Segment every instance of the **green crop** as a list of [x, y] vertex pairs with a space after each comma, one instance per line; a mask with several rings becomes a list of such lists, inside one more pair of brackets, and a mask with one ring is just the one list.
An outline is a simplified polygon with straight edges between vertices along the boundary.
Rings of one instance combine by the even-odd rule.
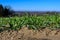
[[[36, 29], [34, 30], [45, 28], [47, 27], [53, 29], [59, 29], [60, 27], [60, 14], [58, 15], [50, 15], [46, 14], [48, 15], [44, 15], [36, 16], [37, 15], [31, 16], [27, 16], [29, 15], [18, 17], [19, 16], [11, 17], [6, 17], [4, 18], [0, 17], [0, 28], [3, 27], [4, 29], [8, 27], [9, 29], [16, 30], [21, 29], [24, 25], [30, 29]], [[7, 25], [8, 25], [8, 26], [7, 27]]]

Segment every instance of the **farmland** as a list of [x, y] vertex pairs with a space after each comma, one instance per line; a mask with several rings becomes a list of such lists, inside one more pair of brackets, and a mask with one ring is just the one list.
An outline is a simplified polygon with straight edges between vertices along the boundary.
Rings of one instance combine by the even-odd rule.
[[60, 14], [55, 15], [51, 15], [45, 14], [47, 15], [43, 15], [37, 16], [38, 15], [30, 16], [27, 15], [19, 17], [18, 16], [12, 17], [0, 17], [0, 29], [8, 28], [13, 30], [17, 30], [22, 28], [21, 27], [25, 26], [29, 28], [30, 29], [38, 30], [39, 29], [43, 29], [47, 27], [51, 29], [59, 29], [60, 27]]
[[[52, 15], [47, 14], [41, 15], [39, 16], [35, 14], [36, 15], [29, 15], [27, 14], [23, 16], [19, 16], [5, 17], [0, 17], [0, 40], [5, 40], [3, 39], [10, 40], [8, 39], [13, 40], [25, 40], [23, 39], [28, 40], [59, 40], [60, 34], [60, 14], [56, 14]], [[7, 35], [7, 36], [6, 37], [6, 35]], [[56, 38], [55, 39], [55, 37], [56, 37]]]
[[[21, 2], [12, 3], [12, 5], [9, 6], [7, 5], [7, 6], [5, 6], [6, 4], [11, 4], [10, 2], [7, 1], [8, 3], [5, 4], [4, 5], [0, 4], [0, 40], [60, 40], [60, 11], [59, 11], [56, 9], [58, 5], [56, 6], [56, 8], [54, 7], [52, 8], [52, 6], [56, 5], [53, 2], [50, 3], [50, 1], [49, 1], [49, 4], [51, 4], [51, 5], [49, 5], [49, 7], [47, 5], [46, 6], [44, 6], [44, 8], [43, 9], [42, 8], [43, 6], [39, 5], [39, 6], [37, 5], [38, 7], [36, 8], [36, 6], [33, 5], [33, 4], [36, 4], [32, 2], [30, 3], [30, 2], [27, 2], [29, 4], [32, 4], [28, 6], [28, 5], [27, 6], [25, 5], [23, 6], [23, 4], [21, 4], [22, 3], [22, 1]], [[15, 6], [16, 3], [21, 3]], [[14, 8], [11, 8], [11, 6], [14, 6]], [[49, 10], [49, 9], [54, 9], [54, 10]], [[19, 10], [15, 10], [15, 9], [19, 9]], [[52, 5], [52, 3], [54, 4], [54, 5]], [[45, 10], [45, 9], [48, 9], [48, 10]], [[42, 11], [42, 10], [45, 10], [45, 11]], [[41, 4], [42, 2], [40, 2]], [[20, 8], [18, 8], [20, 6]], [[48, 7], [46, 8], [46, 6]], [[34, 8], [32, 9], [32, 7]], [[28, 8], [28, 10], [26, 10]], [[25, 9], [25, 11], [23, 9]], [[51, 7], [51, 8], [48, 8]], [[45, 4], [43, 3], [45, 5]], [[30, 7], [31, 6], [31, 8]], [[25, 7], [27, 7], [25, 8]], [[58, 8], [58, 9], [60, 9]], [[35, 9], [33, 10], [33, 9]], [[37, 9], [39, 9], [37, 10]], [[34, 10], [36, 10], [34, 11]], [[12, 1], [13, 2], [13, 1]], [[5, 2], [4, 2], [5, 3]], [[25, 3], [25, 2], [24, 2]], [[39, 3], [39, 2], [38, 2]], [[21, 5], [20, 5], [21, 4]], [[31, 5], [32, 5], [32, 6]], [[51, 5], [52, 5], [52, 6]], [[40, 6], [40, 7], [39, 7]], [[16, 7], [16, 8], [15, 8]], [[22, 7], [22, 8], [21, 8]], [[29, 8], [28, 7], [29, 7]], [[39, 7], [39, 8], [38, 7]], [[41, 7], [41, 8], [40, 7]], [[15, 9], [14, 9], [15, 8]], [[21, 9], [20, 9], [21, 8]], [[39, 8], [40, 8], [40, 9]], [[31, 9], [31, 10], [30, 9]], [[42, 10], [41, 10], [42, 9]], [[29, 10], [30, 10], [30, 11]], [[55, 10], [55, 11], [54, 11]]]

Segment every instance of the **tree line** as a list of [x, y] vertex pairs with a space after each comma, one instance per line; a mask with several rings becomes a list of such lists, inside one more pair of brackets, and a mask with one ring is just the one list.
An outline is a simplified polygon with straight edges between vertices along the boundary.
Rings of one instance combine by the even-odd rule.
[[1, 3], [0, 5], [0, 17], [8, 17], [13, 15], [14, 11], [8, 6], [3, 6]]
[[[43, 13], [37, 12], [24, 12], [26, 11], [22, 12], [17, 12], [15, 15], [15, 11], [10, 8], [12, 7], [8, 6], [3, 6], [1, 3], [0, 6], [0, 17], [6, 17], [17, 16], [23, 16], [27, 14], [30, 15], [35, 15], [36, 14], [40, 16], [42, 14], [50, 14], [48, 15], [52, 14], [56, 14], [55, 15], [59, 13], [57, 12], [52, 12], [54, 11], [50, 12], [49, 11], [47, 12], [41, 12]], [[19, 14], [18, 15], [18, 13], [19, 13]]]

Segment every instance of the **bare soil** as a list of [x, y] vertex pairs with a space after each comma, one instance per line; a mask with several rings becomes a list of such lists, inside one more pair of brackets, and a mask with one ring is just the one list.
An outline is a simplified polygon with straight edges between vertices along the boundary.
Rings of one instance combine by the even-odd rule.
[[0, 33], [0, 40], [60, 40], [60, 30], [53, 30], [46, 28], [42, 30], [37, 31], [39, 30], [31, 30], [33, 29], [29, 30], [28, 28], [24, 27], [23, 28], [17, 31], [11, 31], [13, 30], [9, 31], [4, 31]]

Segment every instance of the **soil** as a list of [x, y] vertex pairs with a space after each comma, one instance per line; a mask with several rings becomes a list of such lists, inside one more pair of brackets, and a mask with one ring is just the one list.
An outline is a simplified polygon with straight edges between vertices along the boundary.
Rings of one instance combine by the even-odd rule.
[[23, 28], [17, 31], [12, 31], [14, 30], [9, 31], [7, 30], [0, 33], [0, 40], [60, 40], [60, 30], [53, 30], [46, 28], [42, 30], [31, 30], [33, 29], [29, 30], [27, 27], [23, 27]]

